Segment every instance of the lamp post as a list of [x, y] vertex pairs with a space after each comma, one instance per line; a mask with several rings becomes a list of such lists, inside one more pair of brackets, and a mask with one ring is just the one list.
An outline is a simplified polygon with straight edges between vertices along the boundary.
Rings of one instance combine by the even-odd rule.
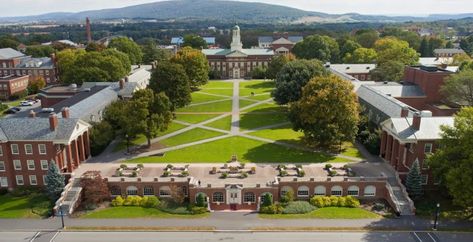
[[126, 141], [127, 150], [127, 154], [129, 154], [130, 153], [129, 148], [129, 136], [127, 133], [125, 136], [127, 143]]
[[438, 222], [439, 215], [440, 211], [440, 205], [438, 202], [436, 206], [435, 217], [433, 229], [435, 231], [437, 230]]
[[65, 226], [64, 221], [64, 214], [62, 206], [60, 206], [59, 213], [59, 215], [61, 218], [62, 229], [64, 229]]

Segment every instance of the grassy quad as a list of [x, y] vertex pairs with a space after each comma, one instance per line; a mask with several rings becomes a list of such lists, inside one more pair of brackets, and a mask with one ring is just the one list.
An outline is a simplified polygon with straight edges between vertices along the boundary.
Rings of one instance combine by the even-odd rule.
[[381, 218], [381, 216], [375, 213], [366, 210], [361, 208], [332, 207], [323, 207], [325, 208], [320, 208], [306, 214], [259, 214], [260, 217], [266, 219], [374, 219]]
[[223, 112], [230, 112], [232, 107], [232, 101], [230, 100], [224, 100], [219, 102], [218, 102], [199, 105], [189, 106], [183, 108], [177, 109], [177, 113], [181, 112], [202, 113], [211, 113], [218, 112], [216, 113]]
[[214, 118], [221, 115], [218, 114], [177, 114], [176, 116], [176, 120], [192, 124], [195, 124], [200, 123], [213, 118]]
[[212, 122], [205, 125], [206, 127], [210, 127], [219, 129], [229, 131], [231, 128], [231, 121], [232, 117], [233, 116], [229, 115], [222, 118], [221, 118], [217, 120]]
[[188, 219], [197, 218], [204, 218], [209, 216], [209, 213], [192, 215], [192, 214], [187, 215], [179, 214], [175, 214], [167, 213], [155, 208], [148, 208], [128, 206], [122, 206], [120, 207], [110, 207], [90, 212], [85, 214], [80, 218], [95, 219], [101, 219], [124, 218], [190, 218]]
[[49, 200], [45, 195], [39, 194], [34, 194], [22, 196], [14, 196], [10, 194], [0, 195], [0, 218], [39, 218], [47, 216], [51, 208], [51, 204]]
[[206, 139], [223, 135], [223, 133], [208, 130], [199, 128], [194, 128], [196, 129], [193, 129], [178, 135], [162, 140], [161, 143], [165, 145], [170, 147], [175, 146], [182, 144], [192, 143], [193, 142]]

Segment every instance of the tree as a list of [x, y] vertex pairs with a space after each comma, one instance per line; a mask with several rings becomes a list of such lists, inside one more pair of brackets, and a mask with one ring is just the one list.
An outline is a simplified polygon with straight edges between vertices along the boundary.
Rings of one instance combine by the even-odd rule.
[[386, 28], [385, 28], [381, 35], [381, 37], [394, 37], [400, 40], [406, 41], [412, 49], [418, 50], [420, 46], [421, 40], [418, 34], [414, 32], [404, 30], [400, 28], [390, 27]]
[[429, 40], [428, 42], [427, 37], [423, 37], [421, 42], [420, 45], [418, 53], [419, 52], [421, 56], [422, 57], [429, 57], [431, 53], [430, 49]]
[[360, 48], [362, 48], [362, 46], [356, 42], [352, 40], [346, 40], [342, 46], [341, 45], [340, 52], [340, 57], [344, 58], [348, 55], [352, 55], [354, 51]]
[[390, 61], [398, 61], [406, 65], [413, 65], [417, 63], [419, 58], [419, 54], [417, 53], [415, 49], [410, 48], [408, 43], [405, 41], [397, 39], [393, 37], [387, 37], [377, 40], [374, 47], [378, 55], [377, 59], [378, 63], [379, 64]]
[[110, 199], [110, 193], [107, 182], [103, 179], [99, 171], [86, 171], [81, 177], [80, 184], [83, 189], [82, 197], [82, 201], [87, 205], [89, 204], [96, 205]]
[[172, 104], [172, 110], [188, 105], [191, 101], [191, 92], [190, 83], [188, 78], [183, 67], [179, 64], [168, 62], [161, 62], [157, 67], [152, 74], [149, 86], [153, 91], [157, 93], [164, 92], [171, 102]]
[[428, 158], [428, 163], [440, 185], [446, 187], [449, 193], [453, 198], [453, 202], [458, 205], [467, 208], [473, 207], [473, 190], [471, 184], [473, 184], [473, 143], [471, 137], [473, 137], [473, 107], [466, 107], [456, 114], [453, 126], [441, 126], [441, 137], [438, 148], [433, 155]]
[[471, 55], [473, 55], [473, 35], [470, 35], [469, 37], [461, 39], [460, 43], [460, 47], [468, 54]]
[[420, 170], [419, 161], [415, 160], [411, 167], [406, 179], [406, 189], [410, 197], [414, 199], [417, 199], [421, 197], [423, 193], [422, 184], [422, 178]]
[[197, 49], [204, 49], [208, 48], [207, 42], [201, 37], [197, 35], [193, 34], [188, 34], [190, 35], [185, 35], [183, 39], [183, 47], [189, 47]]
[[209, 66], [208, 61], [205, 55], [201, 51], [188, 47], [184, 47], [178, 51], [176, 55], [170, 60], [173, 62], [182, 65], [188, 78], [190, 82], [191, 87], [195, 88], [202, 85], [206, 84], [208, 81]]
[[65, 186], [64, 176], [60, 173], [59, 169], [54, 161], [50, 161], [49, 168], [46, 177], [46, 181], [47, 183], [46, 187], [46, 191], [51, 200], [51, 201], [55, 202], [60, 196]]
[[375, 50], [366, 48], [358, 48], [352, 53], [347, 53], [343, 59], [345, 63], [363, 64], [368, 63], [375, 63], [377, 58], [377, 54]]
[[262, 199], [262, 207], [264, 207], [271, 206], [273, 203], [273, 198], [271, 193], [265, 193]]
[[170, 51], [158, 48], [154, 40], [152, 39], [147, 39], [141, 47], [142, 48], [143, 56], [143, 63], [147, 63], [148, 64], [154, 62], [152, 61], [157, 61], [159, 62], [168, 60], [172, 57]]
[[442, 39], [434, 37], [430, 37], [429, 40], [429, 56], [434, 56], [434, 50], [437, 49], [445, 47], [445, 41]]
[[397, 82], [401, 81], [404, 75], [404, 72], [405, 66], [402, 62], [396, 61], [388, 61], [380, 64], [374, 69], [370, 72], [371, 76], [374, 81], [392, 81]]
[[295, 56], [291, 54], [287, 54], [289, 55], [279, 55], [272, 58], [270, 62], [266, 71], [266, 77], [270, 79], [275, 79], [277, 74], [284, 66], [286, 64], [291, 61], [295, 60]]
[[449, 101], [457, 103], [464, 105], [473, 106], [473, 69], [464, 69], [458, 73], [450, 75], [445, 81], [445, 82], [441, 88], [441, 91], [446, 97]]
[[265, 79], [267, 76], [267, 70], [266, 68], [261, 66], [257, 66], [257, 67], [252, 69], [251, 74], [251, 78], [256, 79]]
[[468, 63], [473, 61], [473, 60], [468, 54], [464, 53], [460, 54], [457, 54], [453, 56], [453, 60], [451, 64], [451, 65], [456, 66], [460, 66], [464, 64], [465, 63], [469, 64]]
[[124, 53], [128, 56], [131, 63], [132, 64], [139, 64], [142, 62], [143, 54], [141, 50], [140, 46], [130, 39], [125, 37], [121, 37], [119, 38], [115, 38], [111, 40], [108, 46], [110, 48], [114, 48]]
[[51, 54], [55, 52], [55, 51], [52, 46], [46, 45], [39, 45], [35, 46], [28, 46], [26, 49], [25, 54], [29, 55], [36, 58], [43, 57], [47, 57], [51, 56]]
[[273, 90], [272, 95], [277, 103], [281, 105], [287, 104], [301, 99], [302, 89], [312, 77], [317, 76], [323, 76], [328, 74], [328, 72], [320, 61], [314, 60], [296, 60], [286, 64], [277, 75], [275, 80], [275, 84], [276, 88]]
[[99, 52], [105, 50], [106, 48], [106, 46], [102, 44], [94, 42], [90, 42], [92, 43], [88, 43], [85, 50], [88, 52], [91, 51], [95, 51]]
[[370, 29], [361, 29], [363, 30], [358, 30], [355, 34], [355, 39], [362, 47], [367, 48], [371, 48], [373, 47], [375, 42], [379, 39], [379, 34], [376, 30]]
[[334, 75], [327, 76], [317, 76], [311, 79], [302, 90], [302, 96], [300, 100], [289, 105], [289, 118], [293, 126], [294, 130], [304, 132], [305, 139], [311, 144], [325, 148], [332, 148], [333, 145], [337, 145], [344, 141], [353, 141], [357, 134], [359, 118], [359, 107], [356, 95], [353, 91], [353, 87], [351, 83], [345, 81]]
[[43, 89], [46, 85], [46, 83], [43, 77], [39, 77], [35, 79], [30, 81], [28, 85], [28, 94], [34, 94], [38, 93], [39, 90]]
[[105, 120], [101, 120], [103, 121], [97, 123], [93, 123], [93, 125], [90, 131], [90, 144], [91, 154], [94, 156], [99, 155], [111, 142], [115, 137], [115, 133], [113, 128], [110, 124], [110, 123]]
[[20, 43], [15, 37], [6, 35], [1, 37], [0, 38], [0, 48], [9, 48], [16, 49]]
[[202, 193], [198, 193], [198, 194], [196, 198], [196, 206], [199, 207], [204, 207], [208, 206], [206, 204], [206, 198], [204, 194]]
[[292, 50], [292, 51], [296, 56], [297, 58], [306, 59], [318, 59], [323, 62], [328, 62], [337, 63], [339, 60], [339, 56], [340, 52], [338, 44], [334, 39], [328, 36], [312, 35], [307, 37], [302, 41], [296, 44]]
[[[113, 49], [104, 49], [104, 50], [100, 52], [102, 56], [106, 57], [110, 56], [115, 58], [119, 60], [123, 69], [125, 73], [130, 73], [131, 69], [131, 63], [127, 55], [124, 53], [120, 51]], [[119, 75], [124, 75], [122, 74], [121, 74]]]

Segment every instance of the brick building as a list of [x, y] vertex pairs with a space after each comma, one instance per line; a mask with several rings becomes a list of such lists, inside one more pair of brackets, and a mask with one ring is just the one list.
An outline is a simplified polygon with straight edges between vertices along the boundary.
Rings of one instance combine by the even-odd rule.
[[275, 53], [280, 54], [286, 54], [290, 53], [295, 45], [303, 40], [303, 36], [290, 36], [287, 32], [281, 33], [276, 32], [271, 36], [260, 36], [258, 39], [258, 48], [265, 49], [272, 49]]
[[465, 52], [460, 48], [451, 48], [449, 49], [435, 49], [434, 52], [435, 57], [439, 58], [442, 57], [452, 57], [458, 54], [465, 54]]
[[210, 70], [214, 71], [217, 77], [222, 78], [235, 78], [233, 79], [247, 78], [251, 77], [251, 71], [258, 67], [267, 67], [269, 63], [274, 55], [274, 51], [267, 49], [243, 49], [241, 39], [239, 26], [235, 26], [233, 29], [233, 33], [231, 47], [230, 49], [205, 49], [201, 51], [206, 55], [209, 62]]
[[0, 76], [10, 76], [8, 75], [24, 76], [29, 75], [30, 80], [34, 80], [40, 77], [44, 78], [47, 85], [57, 83], [58, 81], [55, 59], [55, 56], [38, 58], [33, 58], [13, 49], [9, 48], [0, 49]]
[[4, 188], [13, 189], [20, 186], [45, 186], [45, 175], [47, 174], [49, 162], [55, 162], [58, 166], [63, 174], [68, 175], [90, 156], [89, 124], [76, 118], [70, 118], [69, 108], [65, 108], [62, 112], [62, 118], [58, 118], [57, 114], [52, 114], [46, 118], [36, 117], [33, 111], [30, 118], [8, 118], [0, 119], [0, 188]]
[[351, 76], [356, 79], [360, 81], [371, 81], [371, 73], [370, 75], [371, 70], [375, 69], [376, 68], [376, 64], [327, 64], [326, 66], [332, 73], [337, 74], [345, 74]]
[[23, 92], [27, 89], [29, 81], [29, 77], [28, 75], [22, 76], [17, 76], [12, 75], [8, 76], [4, 76], [0, 77], [0, 100], [8, 100], [12, 95], [19, 94]]

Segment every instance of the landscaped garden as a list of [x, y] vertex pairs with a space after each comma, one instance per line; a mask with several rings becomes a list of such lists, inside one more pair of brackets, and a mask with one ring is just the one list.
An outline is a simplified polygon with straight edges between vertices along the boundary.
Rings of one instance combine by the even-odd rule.
[[0, 218], [40, 218], [49, 216], [51, 211], [52, 205], [50, 201], [47, 196], [38, 191], [23, 191], [20, 189], [16, 189], [20, 191], [16, 191], [11, 193], [6, 193], [0, 196]]

